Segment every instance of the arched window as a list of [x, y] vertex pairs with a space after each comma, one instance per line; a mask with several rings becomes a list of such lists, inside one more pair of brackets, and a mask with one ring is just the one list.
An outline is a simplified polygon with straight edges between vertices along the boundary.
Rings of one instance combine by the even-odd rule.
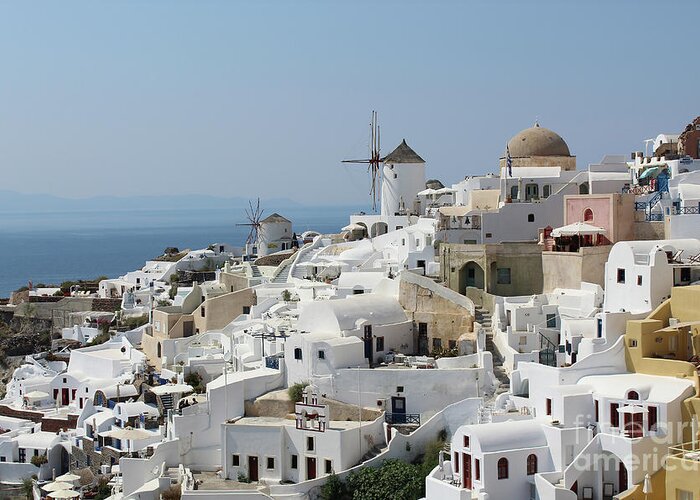
[[639, 394], [635, 391], [629, 391], [628, 395], [628, 399], [631, 400], [639, 400]]
[[527, 458], [527, 475], [533, 475], [537, 473], [537, 456], [534, 454], [530, 454]]
[[589, 208], [587, 208], [584, 212], [584, 222], [592, 222], [593, 220], [593, 211]]
[[585, 182], [579, 185], [579, 194], [583, 195], [588, 194], [589, 194], [589, 186], [587, 182]]
[[508, 477], [508, 462], [507, 458], [503, 457], [498, 460], [497, 468], [498, 472], [498, 479], [507, 479]]

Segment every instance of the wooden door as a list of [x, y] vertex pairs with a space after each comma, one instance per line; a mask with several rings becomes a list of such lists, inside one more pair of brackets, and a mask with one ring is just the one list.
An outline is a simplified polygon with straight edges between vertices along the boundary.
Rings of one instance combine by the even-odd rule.
[[62, 398], [62, 405], [67, 406], [69, 403], [69, 389], [67, 388], [62, 388], [61, 394]]
[[311, 480], [316, 478], [316, 458], [314, 457], [307, 457], [306, 460], [306, 470], [307, 480]]
[[257, 482], [259, 478], [258, 465], [258, 456], [248, 456], [248, 466], [249, 480]]
[[463, 487], [467, 489], [472, 489], [472, 475], [471, 458], [471, 454], [462, 453], [463, 461]]
[[619, 492], [617, 493], [622, 493], [628, 489], [628, 483], [627, 470], [623, 462], [619, 462]]

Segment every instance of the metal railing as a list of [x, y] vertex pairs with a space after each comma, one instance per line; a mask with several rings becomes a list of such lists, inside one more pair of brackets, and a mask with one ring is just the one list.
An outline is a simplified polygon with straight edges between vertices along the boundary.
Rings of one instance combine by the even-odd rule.
[[385, 421], [387, 424], [396, 425], [408, 424], [409, 425], [416, 425], [420, 426], [420, 414], [398, 413], [385, 413]]
[[663, 221], [664, 217], [663, 213], [647, 213], [646, 216], [646, 221]]
[[279, 358], [277, 357], [266, 357], [265, 360], [265, 365], [267, 368], [274, 369], [279, 369]]
[[675, 207], [674, 211], [674, 215], [683, 215], [696, 214], [700, 214], [700, 207], [696, 206], [697, 207], [688, 206], [690, 207]]
[[700, 447], [697, 442], [688, 442], [673, 446], [668, 448], [669, 454], [667, 454], [671, 457], [675, 457], [680, 458], [686, 460], [691, 460], [696, 462], [700, 462]]
[[633, 194], [638, 195], [647, 194], [653, 191], [650, 185], [645, 185], [643, 186], [637, 185], [633, 186], [626, 186], [622, 188], [622, 194]]

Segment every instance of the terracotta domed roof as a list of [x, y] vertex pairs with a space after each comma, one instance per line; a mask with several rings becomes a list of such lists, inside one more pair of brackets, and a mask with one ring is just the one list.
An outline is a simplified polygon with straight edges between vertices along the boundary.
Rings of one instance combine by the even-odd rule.
[[[568, 146], [561, 136], [551, 130], [539, 126], [539, 124], [535, 124], [533, 127], [523, 130], [510, 139], [508, 143], [508, 148], [511, 157], [516, 158], [521, 157], [544, 156], [571, 156]], [[507, 153], [504, 152], [504, 158]]]

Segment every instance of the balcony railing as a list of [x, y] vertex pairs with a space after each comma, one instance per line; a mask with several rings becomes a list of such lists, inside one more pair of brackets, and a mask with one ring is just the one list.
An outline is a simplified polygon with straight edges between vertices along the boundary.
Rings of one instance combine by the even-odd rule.
[[396, 413], [385, 413], [385, 423], [393, 425], [415, 425], [420, 426], [420, 414]]
[[673, 210], [674, 215], [683, 215], [696, 214], [700, 214], [700, 207], [696, 206], [695, 207], [689, 206], [687, 207], [675, 207], [674, 212]]
[[633, 186], [626, 186], [622, 188], [622, 193], [624, 194], [628, 193], [638, 195], [647, 194], [653, 191], [650, 185], [644, 185], [642, 186], [638, 185]]
[[267, 368], [274, 369], [279, 369], [279, 358], [277, 357], [266, 357], [265, 360], [265, 365]]
[[669, 447], [669, 456], [697, 462], [700, 462], [700, 446], [698, 446], [698, 443], [688, 442], [689, 443], [684, 443], [675, 446]]

